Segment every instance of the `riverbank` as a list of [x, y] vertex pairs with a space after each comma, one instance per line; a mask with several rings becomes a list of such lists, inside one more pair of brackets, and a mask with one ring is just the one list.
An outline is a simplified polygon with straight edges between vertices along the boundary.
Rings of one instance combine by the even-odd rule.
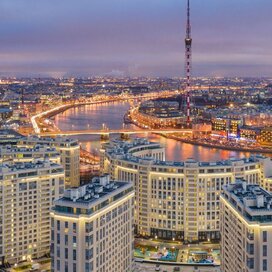
[[[204, 142], [200, 142], [193, 139], [184, 138], [174, 135], [168, 134], [156, 133], [156, 134], [166, 138], [175, 140], [180, 142], [198, 146], [202, 146], [205, 147], [218, 149], [231, 151], [246, 152], [254, 153], [267, 154], [272, 154], [272, 149], [261, 149], [255, 148], [237, 147], [239, 146], [236, 147], [225, 145], [210, 143]], [[130, 122], [134, 125], [140, 128], [144, 128], [136, 122], [130, 118]], [[129, 116], [129, 115], [130, 114], [126, 115]]]
[[224, 145], [215, 144], [203, 143], [193, 140], [181, 138], [177, 136], [173, 135], [171, 135], [159, 134], [162, 136], [179, 141], [190, 144], [195, 145], [218, 149], [234, 151], [246, 152], [259, 153], [272, 154], [272, 150], [251, 148], [235, 147], [228, 146]]

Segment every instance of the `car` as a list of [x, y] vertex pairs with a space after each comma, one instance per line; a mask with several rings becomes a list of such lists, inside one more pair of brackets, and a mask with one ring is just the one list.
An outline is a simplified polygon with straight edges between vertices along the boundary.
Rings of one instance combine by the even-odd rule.
[[140, 258], [135, 258], [135, 262], [138, 262], [143, 263], [144, 259]]

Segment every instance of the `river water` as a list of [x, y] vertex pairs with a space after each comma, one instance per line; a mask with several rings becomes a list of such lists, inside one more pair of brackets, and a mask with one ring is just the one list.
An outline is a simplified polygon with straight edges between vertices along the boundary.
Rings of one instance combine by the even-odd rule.
[[[129, 108], [129, 103], [125, 102], [114, 102], [112, 103], [108, 103], [96, 105], [87, 105], [76, 108], [72, 108], [55, 116], [55, 124], [62, 130], [69, 130], [100, 129], [104, 125], [109, 128], [114, 129], [122, 128], [124, 126], [123, 121], [123, 116]], [[233, 157], [239, 158], [249, 156], [249, 153], [225, 150], [210, 148], [183, 143], [175, 140], [166, 138], [152, 134], [138, 134], [131, 137], [146, 137], [152, 141], [159, 142], [166, 147], [166, 156], [167, 160], [182, 161], [191, 158], [202, 161], [211, 161], [224, 160]], [[73, 137], [77, 138], [84, 148], [90, 151], [98, 153], [101, 143], [99, 136], [81, 135]], [[118, 134], [110, 137], [115, 138], [119, 137]], [[134, 125], [126, 125], [126, 127], [130, 127]]]

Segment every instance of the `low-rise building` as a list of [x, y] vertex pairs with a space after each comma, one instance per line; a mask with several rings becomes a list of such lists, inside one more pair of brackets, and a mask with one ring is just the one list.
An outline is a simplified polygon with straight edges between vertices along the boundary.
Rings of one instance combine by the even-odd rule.
[[240, 128], [243, 124], [243, 123], [242, 119], [230, 118], [213, 118], [211, 119], [212, 127], [212, 131], [216, 132], [220, 132], [224, 134], [222, 135], [227, 135], [227, 137], [232, 136], [239, 137], [240, 135]]
[[128, 272], [132, 271], [133, 260], [134, 236], [133, 238], [134, 192], [132, 183], [116, 182], [111, 182], [108, 175], [95, 178], [90, 184], [76, 188], [72, 188], [65, 191], [64, 197], [55, 202], [55, 206], [51, 213], [52, 222], [51, 229], [51, 259], [52, 271], [82, 272], [101, 271], [109, 272], [113, 271], [118, 272]]
[[220, 198], [221, 206], [220, 212], [221, 216], [220, 224], [221, 234], [221, 266], [222, 272], [257, 272], [272, 271], [272, 195], [258, 185], [251, 185], [244, 181], [239, 181], [235, 183], [227, 185], [223, 187], [223, 192]]
[[256, 141], [259, 135], [261, 130], [260, 128], [256, 128], [252, 126], [244, 126], [240, 128], [240, 136], [242, 139], [246, 139], [254, 141]]
[[258, 136], [258, 141], [261, 145], [265, 146], [272, 147], [272, 127], [267, 127], [262, 129], [259, 138]]

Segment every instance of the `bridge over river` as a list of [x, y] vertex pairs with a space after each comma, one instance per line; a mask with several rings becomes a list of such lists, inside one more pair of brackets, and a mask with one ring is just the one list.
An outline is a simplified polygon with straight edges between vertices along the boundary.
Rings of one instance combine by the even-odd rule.
[[138, 128], [136, 129], [106, 129], [90, 130], [92, 129], [86, 130], [79, 130], [48, 132], [42, 132], [38, 134], [41, 136], [54, 136], [61, 135], [65, 136], [86, 135], [100, 135], [121, 134], [128, 134], [126, 135], [134, 134], [149, 133], [170, 134], [174, 133], [187, 134], [191, 134], [194, 132], [205, 132], [204, 130], [202, 131], [198, 130], [186, 129], [175, 129], [171, 128], [167, 129], [168, 128], [158, 129], [150, 129], [146, 128], [146, 129], [142, 128]]

